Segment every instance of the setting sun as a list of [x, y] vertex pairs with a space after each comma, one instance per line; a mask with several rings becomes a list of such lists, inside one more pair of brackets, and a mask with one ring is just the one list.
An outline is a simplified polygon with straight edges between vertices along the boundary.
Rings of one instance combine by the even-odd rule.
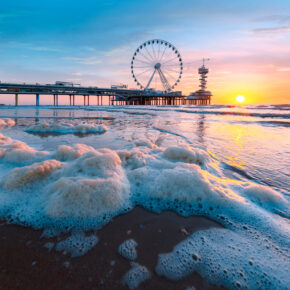
[[245, 97], [241, 95], [240, 95], [236, 97], [236, 101], [239, 103], [243, 103], [245, 101]]

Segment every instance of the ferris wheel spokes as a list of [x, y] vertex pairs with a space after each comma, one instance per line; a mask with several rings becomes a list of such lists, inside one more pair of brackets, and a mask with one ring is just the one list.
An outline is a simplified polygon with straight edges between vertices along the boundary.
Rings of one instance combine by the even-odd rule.
[[149, 80], [149, 81], [145, 89], [146, 91], [148, 89], [153, 79], [156, 72], [156, 69], [154, 69], [154, 71], [150, 79]]
[[154, 90], [159, 90], [169, 92], [179, 83], [183, 69], [183, 63], [179, 52], [173, 45], [166, 41], [158, 39], [154, 39], [145, 42], [139, 46], [132, 57], [131, 66], [131, 72], [134, 80], [141, 89], [148, 90], [152, 84], [155, 84]]
[[159, 67], [158, 71], [160, 78], [165, 90], [167, 91], [171, 91], [171, 87], [162, 71], [161, 70]]

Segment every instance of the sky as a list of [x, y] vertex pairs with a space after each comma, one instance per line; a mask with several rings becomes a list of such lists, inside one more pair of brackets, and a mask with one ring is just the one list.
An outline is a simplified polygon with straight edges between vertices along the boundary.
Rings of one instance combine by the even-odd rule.
[[[56, 0], [45, 1], [33, 0], [14, 0], [1, 3], [0, 12], [0, 82], [53, 83], [57, 81], [68, 81], [84, 85], [106, 87], [119, 83], [128, 84], [129, 88], [136, 88], [130, 69], [131, 58], [137, 47], [144, 41], [157, 38], [167, 40], [178, 48], [184, 63], [184, 73], [180, 83], [176, 90], [181, 90], [185, 95], [197, 90], [199, 83], [197, 71], [203, 57], [211, 59], [207, 64], [210, 71], [208, 77], [208, 89], [212, 91], [214, 104], [233, 104], [237, 95], [245, 95], [247, 104], [276, 104], [289, 103], [290, 97], [290, 0], [284, 0], [250, 0], [176, 0], [113, 0], [109, 1], [89, 0], [78, 1]], [[0, 103], [14, 103], [14, 96], [0, 96]], [[24, 96], [20, 98], [20, 104], [34, 103], [34, 97]]]

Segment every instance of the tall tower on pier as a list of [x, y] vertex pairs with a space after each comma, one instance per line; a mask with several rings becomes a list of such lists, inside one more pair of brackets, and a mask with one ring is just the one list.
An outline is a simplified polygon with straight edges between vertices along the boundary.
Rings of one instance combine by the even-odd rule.
[[210, 59], [203, 59], [203, 64], [198, 70], [199, 75], [200, 73], [200, 85], [199, 85], [201, 89], [201, 90], [205, 91], [207, 83], [207, 75], [209, 72], [208, 68], [205, 67], [205, 61], [206, 61]]
[[203, 59], [203, 63], [201, 67], [199, 67], [198, 72], [200, 76], [200, 86], [199, 84], [200, 89], [198, 91], [191, 93], [188, 97], [189, 103], [192, 104], [206, 105], [211, 103], [211, 98], [212, 94], [211, 92], [206, 90], [207, 82], [207, 74], [209, 73], [209, 69], [205, 67], [205, 62], [210, 60], [208, 59]]

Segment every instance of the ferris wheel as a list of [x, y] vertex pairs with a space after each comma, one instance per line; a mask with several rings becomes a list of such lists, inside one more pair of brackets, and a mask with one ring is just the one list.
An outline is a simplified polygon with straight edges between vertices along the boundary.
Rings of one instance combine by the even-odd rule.
[[141, 44], [136, 50], [132, 58], [131, 65], [131, 72], [134, 80], [139, 87], [146, 90], [151, 89], [169, 92], [173, 90], [179, 83], [183, 72], [183, 65], [181, 56], [177, 48], [167, 41], [156, 39], [149, 40]]

